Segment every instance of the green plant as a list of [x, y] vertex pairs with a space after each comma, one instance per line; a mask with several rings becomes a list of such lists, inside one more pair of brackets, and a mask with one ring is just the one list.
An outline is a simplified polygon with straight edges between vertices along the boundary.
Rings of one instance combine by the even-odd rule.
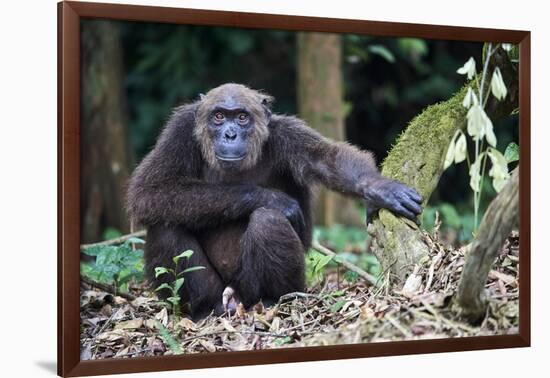
[[[476, 63], [473, 56], [456, 72], [467, 76], [468, 80], [475, 79], [470, 83], [475, 83], [475, 86], [469, 86], [462, 105], [468, 109], [467, 118], [467, 133], [472, 139], [474, 143], [474, 155], [471, 163], [468, 152], [466, 135], [462, 130], [458, 129], [452, 139], [445, 158], [444, 169], [446, 169], [454, 163], [457, 164], [466, 160], [469, 168], [470, 186], [474, 194], [474, 232], [477, 228], [479, 219], [479, 211], [482, 186], [488, 157], [493, 165], [487, 174], [493, 179], [492, 184], [497, 193], [503, 188], [510, 176], [508, 169], [508, 163], [512, 161], [506, 158], [501, 152], [496, 149], [497, 141], [491, 120], [484, 111], [491, 92], [497, 100], [502, 101], [507, 95], [507, 89], [498, 66], [493, 69], [490, 84], [486, 85], [489, 73], [489, 61], [499, 46], [488, 43], [481, 75], [476, 75]], [[502, 44], [502, 48], [510, 52], [512, 49], [512, 45]], [[509, 146], [510, 150], [509, 156], [512, 157], [514, 148]]]
[[176, 318], [180, 318], [180, 309], [181, 297], [179, 292], [184, 283], [184, 274], [199, 270], [206, 269], [202, 266], [189, 267], [178, 273], [178, 263], [182, 258], [186, 258], [188, 261], [193, 254], [193, 250], [187, 250], [172, 258], [174, 267], [173, 268], [161, 267], [155, 267], [155, 277], [157, 278], [162, 275], [167, 274], [171, 276], [172, 281], [169, 283], [163, 283], [156, 288], [155, 291], [159, 291], [164, 289], [168, 290], [171, 294], [166, 300], [171, 308], [173, 313]]
[[[317, 250], [310, 249], [306, 255], [306, 281], [308, 286], [310, 287], [324, 279], [325, 272], [328, 267], [336, 267], [343, 261], [347, 261], [359, 267], [369, 273], [375, 276], [379, 275], [381, 271], [380, 264], [374, 255], [366, 253], [357, 254], [346, 252], [339, 253], [333, 256], [328, 256], [316, 251]], [[356, 272], [346, 270], [344, 273], [343, 278], [348, 282], [354, 284], [359, 278]]]
[[160, 336], [171, 351], [176, 355], [182, 354], [183, 352], [178, 342], [175, 338], [163, 324], [158, 321], [155, 321], [155, 325], [159, 330], [159, 334]]
[[327, 256], [316, 251], [311, 248], [306, 255], [306, 281], [308, 286], [311, 286], [318, 282], [323, 281], [325, 269], [327, 265], [334, 258], [331, 256]]
[[[315, 226], [314, 231], [313, 239], [326, 245], [334, 250], [337, 254], [333, 257], [322, 254], [313, 249], [309, 250], [306, 256], [306, 281], [309, 286], [321, 281], [324, 277], [325, 272], [328, 267], [336, 267], [338, 263], [344, 260], [349, 262], [376, 276], [380, 273], [380, 264], [374, 255], [367, 253], [356, 253], [358, 250], [364, 252], [367, 241], [367, 234], [363, 228], [344, 226], [340, 224], [336, 224], [330, 227]], [[356, 282], [358, 278], [357, 274], [351, 271], [344, 271], [343, 278], [350, 283]]]
[[113, 284], [116, 290], [124, 292], [128, 291], [128, 284], [131, 279], [138, 281], [143, 280], [143, 250], [139, 249], [133, 249], [131, 244], [143, 244], [144, 240], [137, 238], [130, 238], [123, 243], [117, 246], [109, 245], [98, 245], [85, 248], [82, 252], [86, 255], [95, 257], [95, 262], [90, 263], [84, 262], [81, 263], [81, 274], [97, 282], [109, 284]]

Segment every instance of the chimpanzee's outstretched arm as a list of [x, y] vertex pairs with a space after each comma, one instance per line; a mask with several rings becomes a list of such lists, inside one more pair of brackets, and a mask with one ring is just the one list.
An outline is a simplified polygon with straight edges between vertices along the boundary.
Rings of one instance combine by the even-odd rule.
[[288, 165], [298, 179], [304, 182], [316, 181], [335, 191], [360, 197], [366, 201], [370, 218], [373, 212], [381, 208], [385, 208], [411, 219], [416, 220], [416, 216], [422, 212], [422, 197], [413, 189], [399, 182], [382, 176], [376, 166], [371, 152], [362, 151], [344, 142], [335, 142], [325, 138], [296, 118], [284, 116], [273, 116], [274, 143], [283, 145], [274, 149], [284, 147], [281, 159], [287, 159]]

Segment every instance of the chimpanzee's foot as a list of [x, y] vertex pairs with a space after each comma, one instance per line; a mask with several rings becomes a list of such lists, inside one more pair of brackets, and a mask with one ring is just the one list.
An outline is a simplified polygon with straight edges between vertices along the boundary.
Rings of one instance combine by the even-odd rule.
[[224, 289], [224, 290], [222, 294], [222, 302], [224, 310], [228, 313], [231, 314], [235, 313], [238, 303], [240, 302], [237, 295], [235, 291], [232, 287], [228, 286]]

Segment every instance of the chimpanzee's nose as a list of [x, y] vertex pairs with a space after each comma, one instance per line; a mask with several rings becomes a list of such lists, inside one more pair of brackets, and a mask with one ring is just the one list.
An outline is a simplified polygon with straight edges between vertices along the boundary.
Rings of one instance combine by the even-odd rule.
[[228, 129], [230, 130], [226, 130], [224, 134], [225, 139], [230, 140], [235, 140], [237, 136], [237, 133], [235, 131]]

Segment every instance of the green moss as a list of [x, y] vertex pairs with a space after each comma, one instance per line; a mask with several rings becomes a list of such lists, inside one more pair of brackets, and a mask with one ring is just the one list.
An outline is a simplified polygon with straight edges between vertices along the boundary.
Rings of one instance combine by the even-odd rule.
[[466, 85], [448, 101], [429, 106], [419, 115], [412, 120], [407, 128], [399, 137], [396, 143], [383, 163], [382, 168], [382, 173], [387, 176], [401, 181], [416, 188], [424, 198], [428, 198], [436, 186], [443, 169], [442, 165], [447, 148], [452, 137], [456, 130], [464, 126], [465, 122], [466, 109], [461, 104], [467, 90]]

